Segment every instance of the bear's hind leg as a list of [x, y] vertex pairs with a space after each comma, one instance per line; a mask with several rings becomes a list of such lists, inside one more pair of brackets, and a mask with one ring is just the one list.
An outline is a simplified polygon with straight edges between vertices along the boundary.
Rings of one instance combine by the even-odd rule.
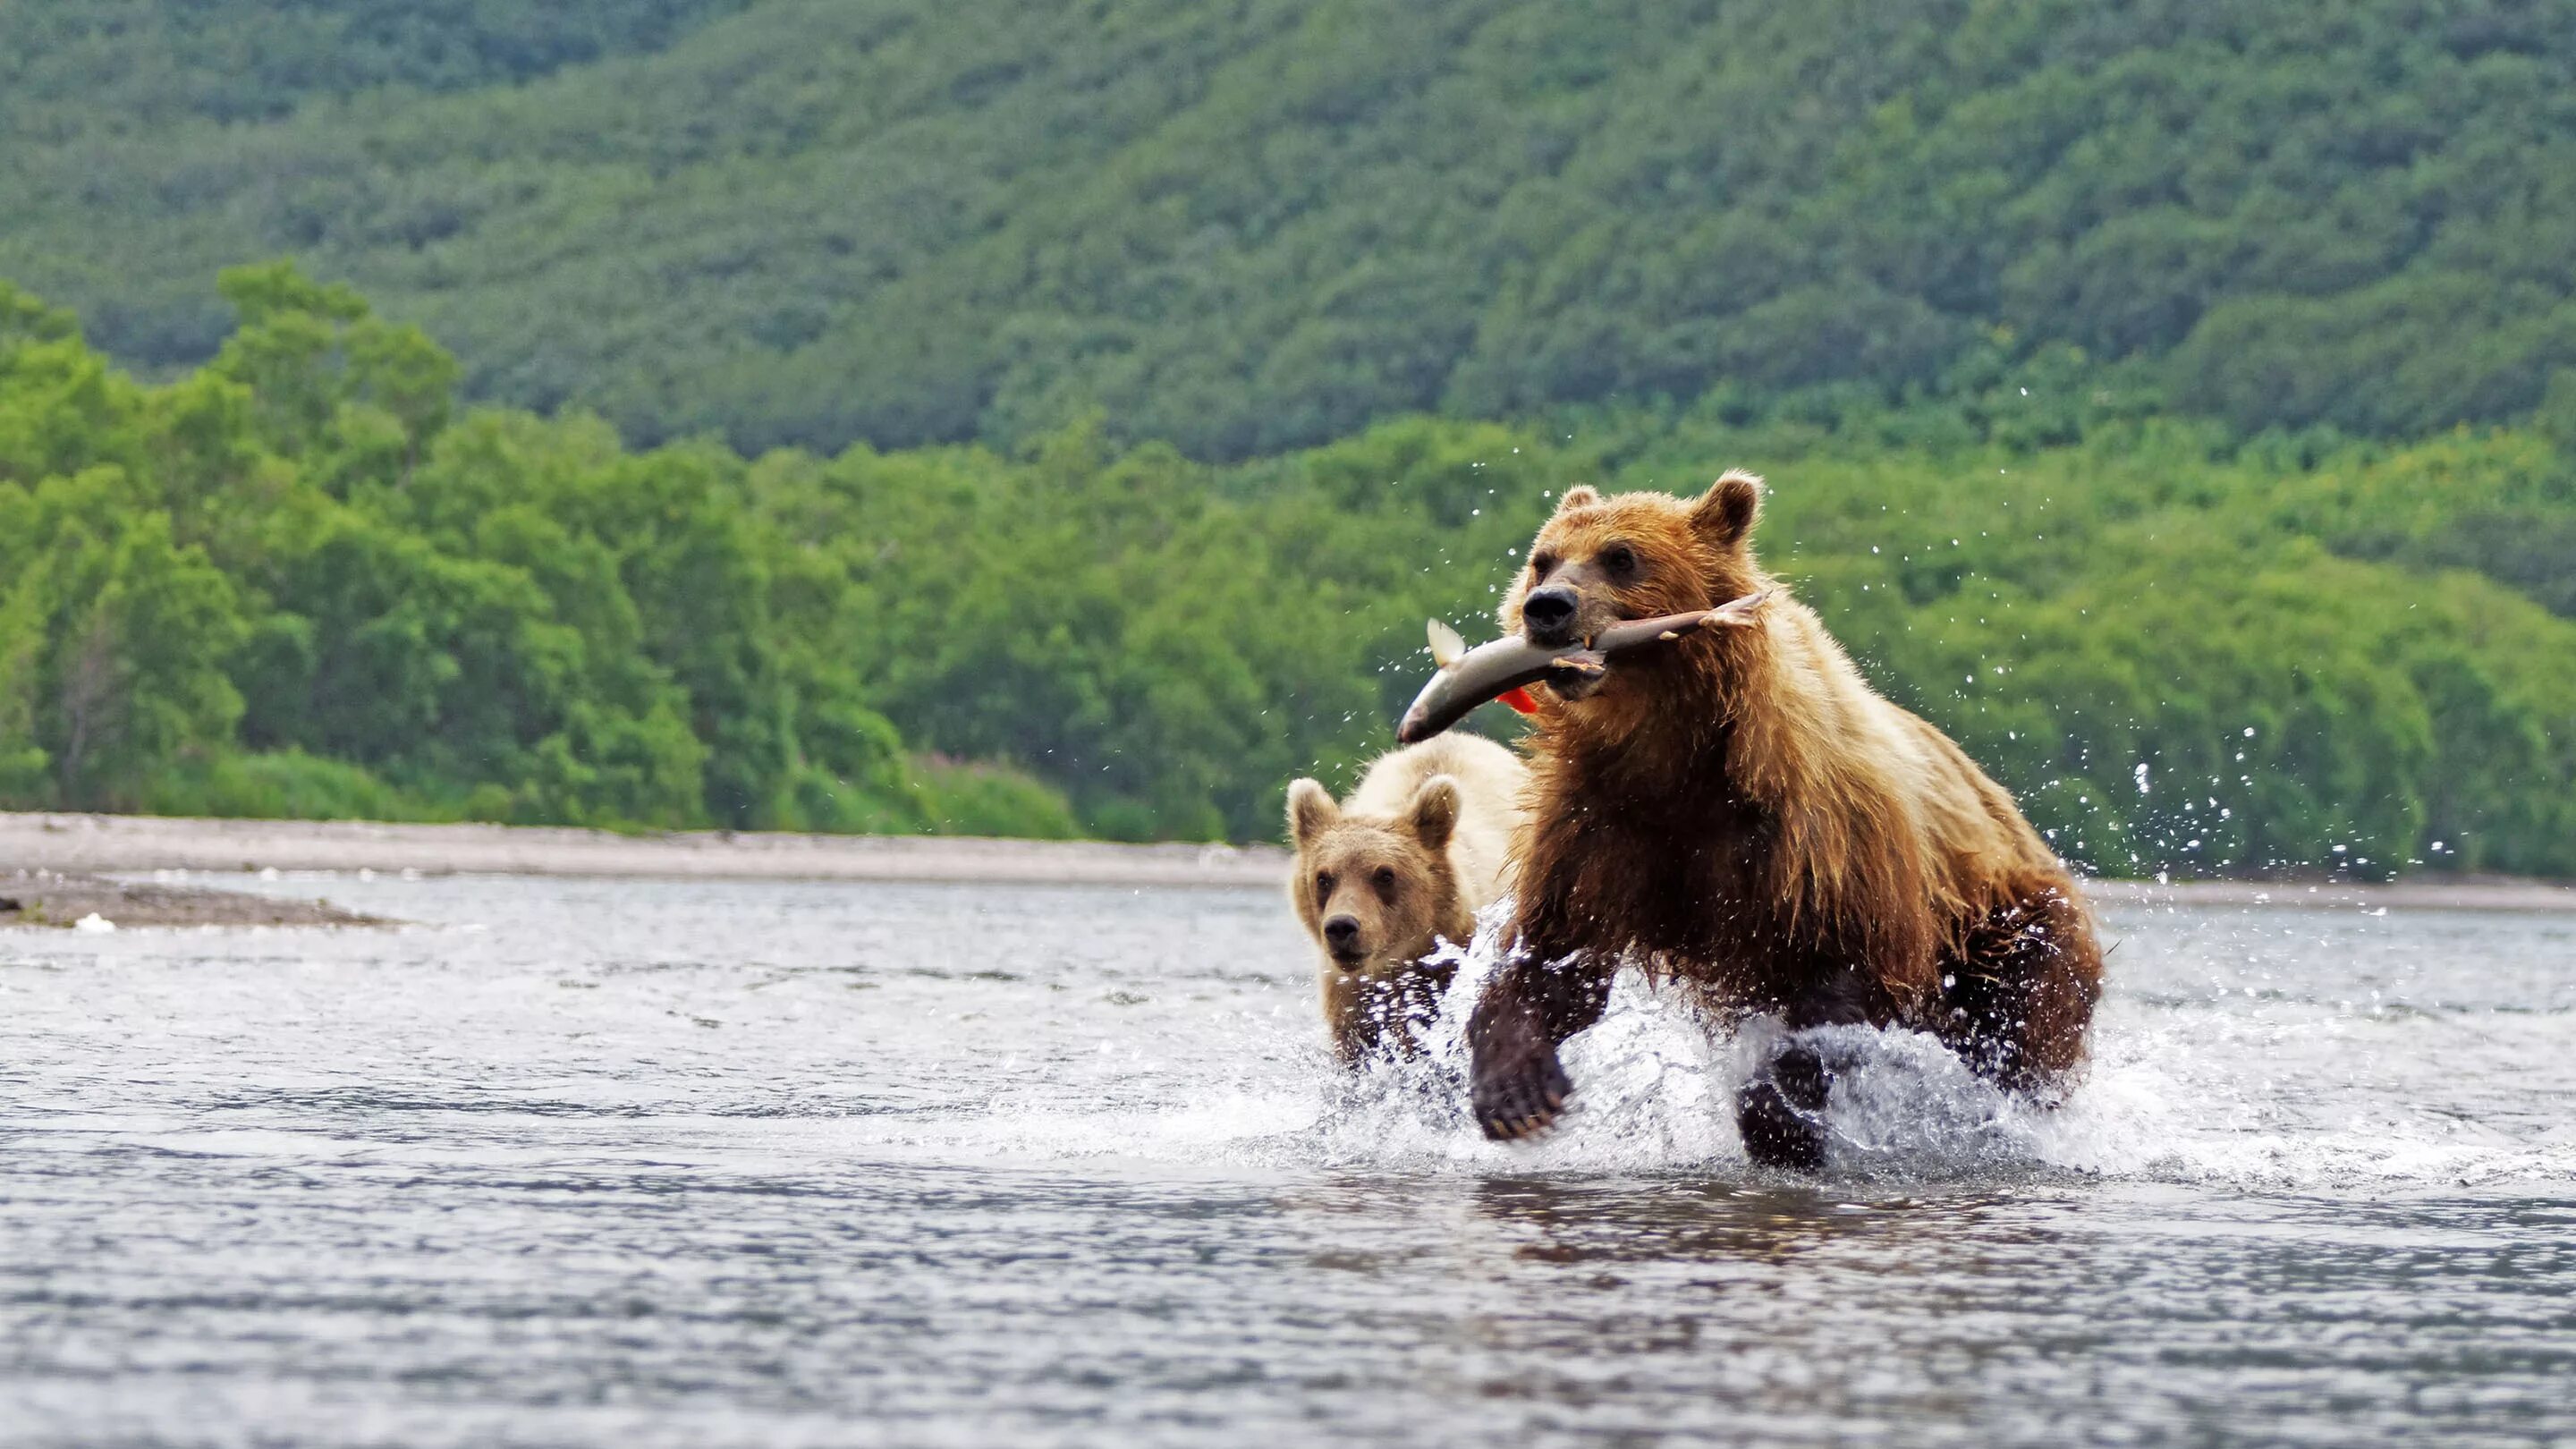
[[1826, 1132], [1824, 1114], [1830, 1087], [1830, 1074], [1812, 1045], [1791, 1039], [1737, 1092], [1737, 1124], [1749, 1159], [1757, 1166], [1813, 1171], [1823, 1166]]
[[2099, 950], [2082, 908], [2061, 891], [2051, 889], [2018, 906], [1994, 912], [1969, 933], [1960, 954], [1943, 962], [1936, 1034], [1976, 1071], [2010, 1091], [2029, 1092], [2054, 1085], [2081, 1061], [2100, 984]]

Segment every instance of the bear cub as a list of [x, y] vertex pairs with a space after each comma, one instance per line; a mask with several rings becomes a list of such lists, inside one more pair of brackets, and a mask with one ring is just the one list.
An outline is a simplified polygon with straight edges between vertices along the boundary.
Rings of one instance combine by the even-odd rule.
[[1406, 1056], [1414, 1050], [1413, 1027], [1434, 1018], [1455, 966], [1424, 963], [1442, 938], [1463, 946], [1473, 935], [1476, 913], [1503, 892], [1511, 838], [1520, 825], [1525, 766], [1508, 748], [1475, 736], [1455, 732], [1377, 759], [1350, 798], [1338, 804], [1315, 779], [1297, 779], [1288, 790], [1288, 827], [1295, 859], [1288, 889], [1300, 919], [1319, 950], [1319, 993], [1333, 1049], [1347, 1065], [1383, 1050]]

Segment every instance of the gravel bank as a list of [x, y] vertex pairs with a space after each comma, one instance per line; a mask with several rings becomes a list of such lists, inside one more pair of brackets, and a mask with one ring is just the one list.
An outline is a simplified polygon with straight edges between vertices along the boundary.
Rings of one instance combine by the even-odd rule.
[[[87, 874], [160, 870], [354, 870], [688, 878], [743, 878], [1169, 886], [1277, 886], [1286, 875], [1287, 855], [1274, 846], [1151, 845], [926, 837], [860, 837], [762, 833], [702, 832], [629, 836], [589, 830], [468, 824], [438, 825], [185, 819], [77, 814], [0, 813], [0, 867]], [[2087, 890], [2103, 904], [2576, 911], [2576, 886], [2539, 882], [2423, 879], [2389, 884], [2094, 881]]]
[[288, 899], [233, 890], [150, 882], [113, 880], [86, 874], [37, 869], [0, 872], [0, 926], [104, 930], [131, 927], [258, 926], [384, 926], [398, 923], [349, 911], [322, 900]]

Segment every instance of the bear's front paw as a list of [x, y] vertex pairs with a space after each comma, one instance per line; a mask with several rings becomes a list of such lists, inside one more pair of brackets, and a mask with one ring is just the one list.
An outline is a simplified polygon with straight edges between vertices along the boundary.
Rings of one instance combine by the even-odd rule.
[[1553, 1047], [1535, 1034], [1478, 1054], [1473, 1073], [1472, 1102], [1478, 1122], [1488, 1139], [1515, 1140], [1535, 1136], [1550, 1127], [1570, 1094], [1570, 1084]]

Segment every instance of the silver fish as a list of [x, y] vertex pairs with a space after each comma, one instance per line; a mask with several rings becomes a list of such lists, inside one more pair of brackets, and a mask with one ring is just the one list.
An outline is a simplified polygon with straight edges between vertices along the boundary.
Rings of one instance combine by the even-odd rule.
[[1430, 625], [1430, 651], [1440, 667], [1403, 716], [1395, 731], [1400, 744], [1416, 744], [1449, 729], [1478, 707], [1512, 689], [1566, 673], [1599, 676], [1621, 655], [1671, 642], [1707, 627], [1749, 627], [1769, 591], [1760, 591], [1708, 610], [1623, 622], [1610, 626], [1590, 640], [1553, 648], [1535, 646], [1519, 635], [1507, 635], [1462, 653], [1456, 632], [1435, 619]]

